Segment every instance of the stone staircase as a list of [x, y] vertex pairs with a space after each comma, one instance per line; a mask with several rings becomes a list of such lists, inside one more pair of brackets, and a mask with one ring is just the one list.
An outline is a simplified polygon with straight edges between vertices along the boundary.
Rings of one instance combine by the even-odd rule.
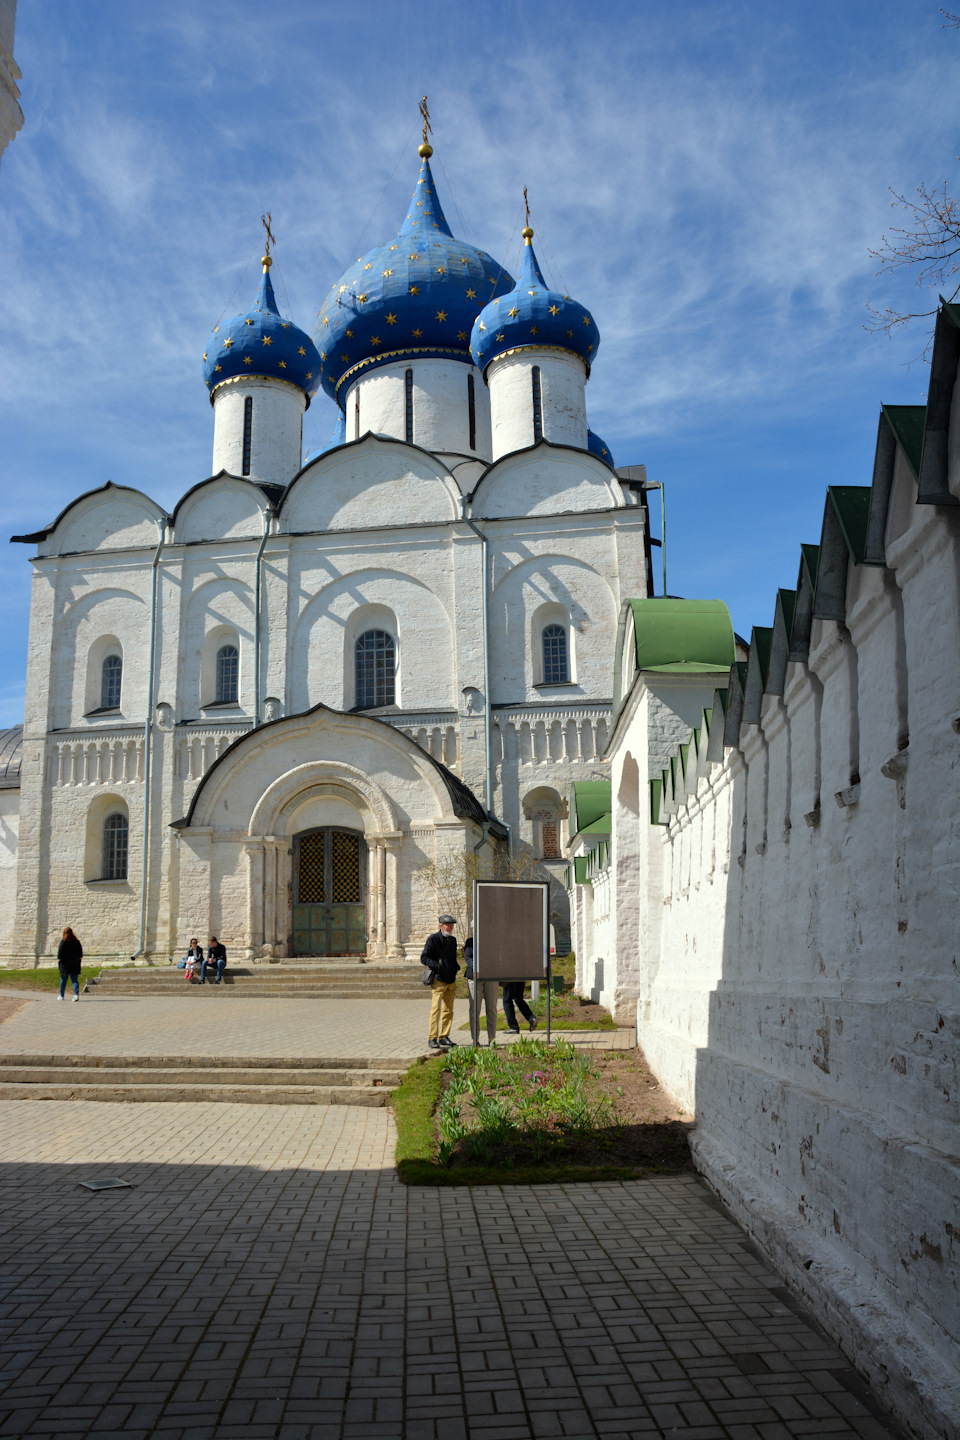
[[64, 1056], [1, 1054], [0, 1059], [0, 1100], [65, 1100], [149, 1102], [175, 1101], [248, 1103], [255, 1104], [384, 1106], [414, 1059], [229, 1057], [174, 1057]]
[[180, 997], [205, 1004], [209, 997], [233, 997], [303, 999], [395, 999], [423, 1000], [420, 965], [379, 963], [285, 961], [273, 964], [227, 966], [220, 986], [211, 981], [209, 974], [205, 985], [186, 982], [183, 971], [173, 967], [110, 968], [102, 970], [98, 980], [87, 983], [90, 995], [106, 997]]

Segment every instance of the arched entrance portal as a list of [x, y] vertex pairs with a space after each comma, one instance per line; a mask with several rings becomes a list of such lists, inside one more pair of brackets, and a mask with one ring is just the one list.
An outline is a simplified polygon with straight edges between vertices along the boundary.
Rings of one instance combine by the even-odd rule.
[[361, 831], [328, 827], [301, 832], [293, 837], [293, 922], [292, 955], [365, 955], [367, 946], [366, 923], [366, 899], [367, 847]]

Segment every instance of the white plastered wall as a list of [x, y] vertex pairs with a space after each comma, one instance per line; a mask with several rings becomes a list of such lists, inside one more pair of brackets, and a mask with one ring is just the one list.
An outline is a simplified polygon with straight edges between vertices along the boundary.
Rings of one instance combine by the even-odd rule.
[[[370, 432], [406, 441], [406, 373], [412, 371], [412, 443], [433, 453], [444, 452], [468, 456], [474, 454], [488, 462], [491, 458], [490, 399], [479, 369], [459, 361], [415, 356], [376, 369], [358, 378], [349, 388], [344, 401], [347, 437], [353, 441]], [[468, 375], [473, 379], [475, 425], [474, 446], [470, 445]]]
[[540, 377], [542, 437], [555, 444], [587, 449], [587, 422], [585, 401], [586, 365], [573, 354], [546, 350], [524, 349], [497, 358], [487, 368], [486, 379], [489, 389], [493, 460], [535, 444], [534, 424], [533, 369], [539, 367]]
[[213, 394], [214, 430], [212, 473], [216, 475], [222, 470], [236, 476], [243, 476], [245, 402], [248, 397], [252, 400], [251, 442], [249, 478], [266, 483], [286, 485], [299, 470], [302, 452], [302, 419], [306, 406], [306, 396], [298, 387], [284, 381], [251, 376], [224, 383]]

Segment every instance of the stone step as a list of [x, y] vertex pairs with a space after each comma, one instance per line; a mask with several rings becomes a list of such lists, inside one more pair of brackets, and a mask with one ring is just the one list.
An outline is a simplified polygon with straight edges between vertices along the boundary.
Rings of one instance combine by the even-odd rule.
[[[217, 993], [221, 1001], [229, 997], [233, 999], [275, 998], [280, 999], [416, 1000], [423, 997], [412, 989], [398, 990], [353, 989], [345, 987], [306, 987], [293, 989], [266, 987], [252, 987], [229, 991], [222, 987]], [[200, 987], [185, 987], [183, 991], [144, 988], [114, 989], [99, 992], [91, 991], [89, 998], [106, 1000], [114, 998], [173, 998], [182, 994], [187, 996]]]
[[378, 1088], [398, 1086], [403, 1077], [403, 1070], [331, 1069], [298, 1069], [261, 1067], [255, 1064], [243, 1067], [168, 1068], [164, 1067], [150, 1068], [125, 1065], [108, 1069], [82, 1064], [66, 1066], [55, 1064], [32, 1065], [4, 1065], [0, 1073], [1, 1083], [45, 1085], [66, 1083], [70, 1085], [172, 1085], [209, 1087], [215, 1085], [321, 1087], [341, 1086]]
[[291, 1071], [366, 1070], [370, 1071], [395, 1070], [402, 1074], [418, 1058], [414, 1054], [408, 1058], [348, 1057], [215, 1056], [195, 1055], [184, 1056], [56, 1055], [21, 1052], [0, 1052], [0, 1077], [7, 1067], [54, 1067], [65, 1070], [80, 1068], [113, 1069], [185, 1070], [200, 1072], [211, 1069], [279, 1069]]
[[273, 967], [254, 971], [243, 969], [228, 971], [219, 986], [210, 979], [203, 985], [186, 982], [182, 971], [116, 970], [104, 971], [96, 982], [89, 982], [88, 989], [94, 996], [167, 996], [192, 994], [202, 988], [205, 994], [281, 998], [422, 999], [420, 967], [338, 967], [330, 970], [312, 966], [298, 971]]
[[155, 1085], [151, 1084], [121, 1085], [58, 1083], [54, 1084], [0, 1083], [0, 1100], [98, 1101], [103, 1102], [179, 1102], [308, 1105], [344, 1105], [379, 1108], [386, 1105], [392, 1087], [265, 1085]]

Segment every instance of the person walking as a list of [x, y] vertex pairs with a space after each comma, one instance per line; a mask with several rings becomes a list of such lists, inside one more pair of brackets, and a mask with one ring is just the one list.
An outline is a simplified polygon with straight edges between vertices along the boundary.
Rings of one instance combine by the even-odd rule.
[[211, 936], [206, 959], [202, 962], [200, 972], [200, 983], [205, 984], [208, 965], [214, 964], [216, 969], [216, 985], [221, 983], [224, 969], [227, 963], [227, 953], [225, 948], [218, 940], [216, 936]]
[[430, 1049], [445, 1049], [454, 1047], [456, 1043], [450, 1038], [456, 977], [460, 967], [457, 957], [457, 943], [453, 931], [457, 922], [451, 914], [441, 914], [438, 918], [439, 930], [427, 936], [421, 956], [421, 963], [433, 973], [431, 1006], [428, 1044]]
[[488, 1045], [495, 1043], [497, 1027], [497, 982], [493, 980], [477, 980], [474, 975], [473, 957], [474, 953], [474, 940], [472, 936], [465, 941], [463, 949], [465, 972], [470, 994], [470, 1013], [471, 1035], [476, 1036], [479, 1044], [479, 1005], [482, 998], [485, 1014]]
[[503, 983], [503, 1009], [508, 1029], [513, 1033], [521, 1033], [516, 1017], [515, 1006], [529, 1023], [529, 1029], [533, 1032], [537, 1027], [537, 1020], [524, 998], [524, 981]]
[[67, 978], [71, 979], [74, 991], [73, 1002], [79, 1002], [79, 981], [83, 952], [82, 945], [69, 925], [63, 931], [63, 935], [58, 950], [58, 965], [60, 977], [59, 1000], [64, 1001]]

